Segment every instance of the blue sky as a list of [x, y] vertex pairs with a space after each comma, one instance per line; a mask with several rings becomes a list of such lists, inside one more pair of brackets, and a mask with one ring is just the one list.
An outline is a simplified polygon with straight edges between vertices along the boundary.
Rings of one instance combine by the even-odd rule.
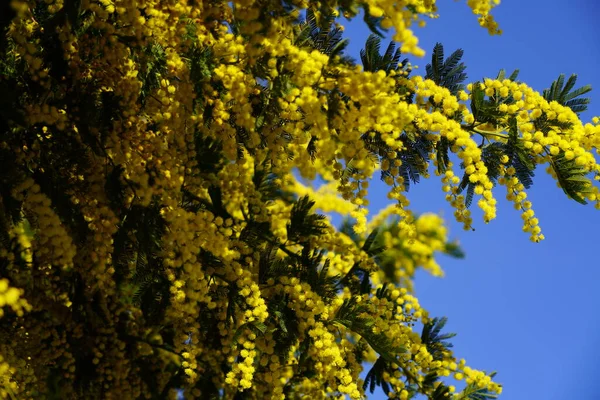
[[[529, 195], [547, 240], [537, 244], [531, 243], [521, 228], [521, 217], [498, 191], [499, 206], [497, 219], [487, 225], [475, 217], [476, 232], [465, 232], [452, 219], [452, 211], [445, 203], [438, 177], [425, 180], [410, 190], [411, 208], [418, 212], [441, 212], [449, 222], [452, 236], [458, 239], [468, 256], [465, 260], [439, 259], [447, 273], [444, 279], [435, 279], [423, 273], [416, 277], [416, 290], [420, 301], [432, 314], [449, 318], [448, 331], [459, 333], [453, 340], [455, 353], [464, 358], [474, 368], [498, 371], [497, 380], [504, 385], [503, 400], [564, 400], [568, 399], [593, 400], [600, 398], [594, 382], [600, 374], [600, 312], [600, 292], [596, 290], [600, 277], [597, 253], [600, 211], [569, 200], [540, 167]], [[502, 67], [509, 73], [520, 68], [519, 78], [540, 92], [562, 73], [578, 73], [578, 86], [590, 84], [599, 91], [591, 92], [592, 102], [584, 120], [600, 114], [600, 69], [600, 28], [594, 25], [600, 15], [600, 4], [592, 0], [573, 0], [569, 1], [539, 0], [504, 1], [493, 12], [505, 34], [492, 37], [480, 26], [464, 1], [438, 0], [440, 17], [416, 32], [422, 47], [429, 53], [422, 59], [411, 58], [412, 63], [422, 66], [417, 72], [422, 74], [435, 42], [442, 42], [447, 56], [457, 48], [464, 48], [469, 82], [495, 76]], [[348, 52], [358, 60], [358, 53], [369, 33], [359, 19], [346, 26], [346, 35], [352, 41]], [[383, 186], [375, 186], [371, 198], [371, 215], [387, 204]], [[385, 398], [380, 392], [375, 398]]]

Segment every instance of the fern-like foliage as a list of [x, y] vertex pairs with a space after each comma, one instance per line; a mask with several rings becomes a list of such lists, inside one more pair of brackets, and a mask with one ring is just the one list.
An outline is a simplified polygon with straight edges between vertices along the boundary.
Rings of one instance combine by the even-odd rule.
[[384, 393], [390, 393], [390, 388], [389, 384], [383, 377], [384, 373], [387, 367], [385, 359], [379, 357], [376, 361], [372, 366], [366, 376], [363, 385], [363, 389], [367, 389], [367, 387], [372, 394], [376, 387], [381, 387]]
[[277, 176], [272, 170], [270, 163], [264, 162], [254, 167], [255, 172], [252, 180], [256, 189], [261, 195], [263, 201], [268, 201], [287, 196], [276, 182]]
[[574, 158], [570, 160], [566, 157], [564, 152], [560, 152], [557, 156], [553, 156], [550, 163], [560, 186], [567, 195], [568, 196], [581, 204], [587, 204], [582, 195], [591, 192], [593, 188], [593, 185], [591, 181], [587, 176], [588, 172], [576, 163]]
[[515, 168], [517, 178], [523, 184], [525, 188], [530, 188], [533, 183], [534, 172], [536, 165], [531, 154], [524, 147], [524, 145], [519, 138], [517, 123], [516, 118], [512, 117], [509, 120], [509, 127], [508, 131], [509, 137], [505, 148], [505, 152], [509, 157], [509, 164]]
[[[351, 268], [341, 281], [341, 282], [350, 288], [351, 292], [363, 294], [371, 292], [370, 271], [363, 267], [360, 262], [355, 262]], [[369, 257], [378, 260], [379, 256], [387, 249], [382, 245], [378, 239], [379, 232], [379, 228], [375, 228], [369, 235], [361, 248]], [[348, 226], [347, 220], [346, 223], [342, 225], [342, 229], [347, 229], [352, 230], [352, 228]]]
[[407, 191], [410, 189], [411, 182], [415, 184], [419, 183], [421, 175], [426, 174], [429, 166], [428, 155], [431, 151], [434, 144], [423, 135], [415, 136], [414, 135], [410, 136], [405, 133], [400, 136], [400, 139], [404, 144], [405, 149], [400, 152], [398, 157], [402, 162], [399, 172], [404, 179], [404, 184]]
[[518, 70], [520, 69], [515, 69], [507, 78], [506, 73], [507, 72], [503, 69], [501, 69], [498, 74], [496, 79], [498, 80], [502, 80], [507, 79], [514, 82], [517, 78], [520, 71]]
[[495, 98], [490, 99], [486, 99], [485, 91], [481, 86], [481, 82], [476, 82], [472, 84], [470, 108], [475, 119], [475, 124], [481, 125], [482, 124], [489, 124], [493, 126], [497, 126], [501, 118], [505, 116], [505, 113], [501, 112], [498, 107], [498, 103]]
[[368, 308], [364, 305], [358, 303], [356, 297], [353, 297], [344, 301], [344, 302], [337, 311], [332, 323], [342, 325], [351, 331], [361, 336], [386, 362], [400, 364], [398, 355], [406, 352], [405, 348], [393, 344], [391, 340], [383, 333], [373, 333], [374, 320], [369, 317]]
[[143, 83], [140, 93], [141, 101], [144, 102], [149, 93], [160, 86], [160, 79], [165, 73], [167, 69], [166, 59], [166, 53], [162, 46], [156, 43], [149, 43], [139, 55], [139, 61], [141, 66], [139, 74], [141, 75], [140, 79]]
[[[489, 400], [498, 399], [499, 395], [491, 392], [485, 388], [481, 388], [475, 383], [471, 383], [465, 388], [457, 398], [459, 400]], [[492, 378], [497, 374], [493, 371], [490, 375]]]
[[332, 58], [340, 55], [342, 61], [348, 63], [352, 63], [352, 59], [343, 54], [349, 43], [348, 39], [342, 37], [342, 30], [335, 23], [335, 15], [332, 13], [322, 16], [318, 21], [314, 8], [309, 8], [306, 13], [306, 19], [298, 25], [298, 31], [296, 34], [295, 45], [299, 47], [309, 47], [325, 54]]
[[296, 272], [301, 279], [309, 284], [312, 290], [328, 301], [332, 299], [338, 294], [340, 287], [339, 283], [340, 275], [329, 276], [330, 259], [323, 261], [324, 251], [315, 250], [311, 250], [305, 245], [302, 252], [301, 257], [296, 265]]
[[311, 236], [321, 235], [326, 228], [325, 220], [325, 216], [320, 214], [310, 213], [315, 203], [307, 196], [303, 196], [294, 203], [290, 215], [290, 221], [287, 225], [287, 236], [289, 241], [296, 242], [304, 242]]
[[460, 90], [464, 90], [465, 86], [463, 82], [468, 78], [465, 72], [466, 68], [465, 64], [460, 61], [464, 53], [462, 49], [455, 50], [449, 57], [444, 60], [444, 51], [442, 43], [436, 43], [433, 50], [431, 64], [426, 64], [426, 73], [425, 78], [433, 80], [437, 84], [447, 88], [452, 94], [456, 95]]
[[387, 73], [393, 70], [404, 69], [408, 63], [408, 59], [406, 58], [401, 61], [401, 52], [394, 42], [390, 42], [384, 54], [380, 55], [381, 42], [381, 38], [375, 34], [371, 34], [367, 39], [365, 44], [365, 48], [360, 50], [360, 57], [365, 71], [372, 72], [383, 70]]
[[161, 246], [160, 242], [165, 230], [165, 223], [160, 214], [159, 208], [155, 206], [145, 207], [135, 206], [129, 209], [120, 226], [115, 238], [115, 246], [114, 250], [116, 275], [122, 280], [128, 277], [133, 289], [132, 302], [141, 308], [145, 318], [158, 324], [162, 319], [164, 312], [170, 301], [170, 294], [168, 290], [168, 281], [165, 275], [162, 258], [158, 256]]
[[551, 87], [543, 91], [543, 97], [549, 101], [556, 101], [562, 105], [570, 108], [576, 113], [580, 113], [586, 110], [590, 101], [588, 97], [579, 97], [590, 92], [592, 89], [591, 85], [586, 85], [577, 89], [573, 90], [575, 86], [577, 78], [577, 74], [572, 74], [565, 84], [565, 75], [561, 73], [556, 80], [552, 82]]
[[[536, 164], [534, 158], [528, 150], [524, 147], [524, 144], [519, 135], [517, 123], [515, 116], [508, 119], [508, 139], [506, 143], [494, 142], [482, 146], [482, 158], [488, 171], [488, 175], [494, 184], [500, 176], [501, 161], [500, 160], [503, 155], [507, 155], [509, 160], [506, 166], [515, 168], [515, 175], [525, 188], [530, 188], [533, 184], [533, 178], [535, 174]], [[459, 185], [460, 193], [466, 189], [465, 202], [467, 207], [471, 206], [474, 195], [474, 191], [476, 184], [471, 183], [467, 174], [465, 173]], [[492, 100], [484, 100], [477, 109], [482, 113], [484, 108], [487, 111], [493, 110]], [[496, 121], [498, 114], [493, 113], [489, 120]]]
[[457, 335], [453, 333], [447, 333], [445, 334], [441, 333], [447, 322], [447, 317], [435, 318], [426, 323], [423, 327], [421, 335], [421, 341], [427, 348], [429, 353], [433, 356], [434, 360], [441, 360], [448, 349], [452, 347], [451, 343], [446, 341]]
[[190, 71], [190, 78], [194, 85], [194, 90], [198, 99], [194, 99], [197, 104], [203, 97], [205, 82], [211, 78], [215, 64], [213, 57], [212, 50], [209, 48], [204, 48], [194, 45], [188, 50], [187, 58]]

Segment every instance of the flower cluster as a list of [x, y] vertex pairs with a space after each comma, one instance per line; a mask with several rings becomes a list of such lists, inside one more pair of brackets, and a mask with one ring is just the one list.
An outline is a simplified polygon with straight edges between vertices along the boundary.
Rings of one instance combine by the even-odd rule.
[[24, 312], [30, 310], [31, 306], [29, 304], [22, 296], [24, 292], [22, 289], [18, 289], [14, 287], [10, 287], [7, 279], [2, 279], [0, 282], [0, 319], [4, 314], [3, 307], [8, 307], [19, 316], [23, 316]]
[[[238, 397], [282, 398], [364, 398], [366, 387], [382, 385], [390, 398], [408, 399], [416, 392], [426, 395], [456, 392], [440, 378], [449, 376], [494, 395], [502, 391], [491, 375], [472, 369], [427, 332], [441, 328], [439, 319], [431, 318], [414, 294], [412, 280], [419, 267], [438, 277], [444, 273], [434, 257], [442, 252], [459, 258], [462, 253], [438, 215], [412, 213], [408, 188], [435, 169], [456, 218], [468, 230], [478, 221], [469, 206], [474, 201], [488, 223], [496, 217], [496, 188], [501, 185], [524, 219], [524, 229], [534, 241], [544, 239], [526, 192], [535, 166], [543, 164], [571, 199], [600, 203], [600, 191], [589, 176], [599, 180], [600, 125], [597, 118], [584, 125], [565, 99], [551, 98], [509, 78], [488, 79], [466, 86], [449, 84], [436, 73], [415, 77], [409, 64], [398, 65], [397, 56], [374, 54], [373, 38], [360, 66], [343, 54], [341, 16], [352, 18], [363, 12], [372, 30], [392, 29], [403, 53], [423, 55], [413, 28], [437, 12], [435, 0], [400, 0], [259, 2], [255, 1], [13, 0], [0, 19], [0, 88], [3, 94], [0, 127], [0, 368], [0, 397], [37, 398], [176, 398], [181, 389], [187, 398]], [[368, 221], [369, 196], [374, 175], [381, 174], [391, 204]], [[469, 0], [467, 4], [491, 33], [500, 33], [490, 13], [499, 0]], [[340, 229], [318, 210], [346, 217]]]
[[51, 201], [45, 194], [40, 192], [40, 186], [35, 183], [32, 179], [28, 179], [14, 189], [14, 197], [18, 200], [25, 200], [24, 212], [32, 214], [32, 220], [36, 225], [37, 239], [34, 244], [35, 252], [39, 259], [40, 265], [51, 266], [57, 266], [61, 268], [70, 268], [73, 264], [73, 259], [76, 253], [76, 248], [73, 244], [72, 239], [67, 232], [60, 219], [51, 206]]

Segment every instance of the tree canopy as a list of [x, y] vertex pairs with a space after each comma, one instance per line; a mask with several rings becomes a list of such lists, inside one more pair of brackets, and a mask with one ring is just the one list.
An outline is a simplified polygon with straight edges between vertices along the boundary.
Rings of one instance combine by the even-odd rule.
[[[475, 202], [486, 224], [495, 218], [498, 192], [523, 216], [523, 229], [534, 243], [544, 238], [526, 192], [542, 165], [568, 198], [600, 208], [599, 120], [584, 123], [578, 115], [587, 109], [589, 86], [576, 87], [576, 76], [560, 76], [541, 94], [503, 70], [491, 77], [468, 83], [462, 49], [448, 55], [440, 43], [433, 48], [423, 76], [416, 75], [409, 60], [424, 55], [411, 28], [436, 14], [436, 0], [232, 0], [11, 0], [0, 4], [0, 397], [18, 399], [161, 399], [178, 397], [207, 399], [362, 398], [379, 388], [390, 398], [493, 399], [503, 391], [493, 372], [477, 371], [452, 352], [444, 318], [430, 316], [413, 293], [412, 278], [419, 267], [441, 277], [435, 255], [464, 256], [438, 215], [411, 213], [408, 189], [432, 175], [440, 179], [442, 192], [467, 231], [480, 221], [470, 213]], [[347, 55], [342, 18], [362, 18], [371, 31], [357, 61]], [[385, 181], [390, 205], [369, 219], [367, 196], [372, 177]], [[468, 5], [491, 35], [501, 33], [490, 12], [500, 0], [468, 0]], [[342, 213], [345, 221], [337, 228], [322, 212]], [[393, 41], [382, 48], [382, 36], [393, 28]]]

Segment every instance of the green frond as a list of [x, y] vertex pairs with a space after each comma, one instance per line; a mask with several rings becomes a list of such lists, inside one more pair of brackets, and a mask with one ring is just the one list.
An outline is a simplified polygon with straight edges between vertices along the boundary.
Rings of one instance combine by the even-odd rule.
[[136, 57], [140, 66], [138, 75], [138, 79], [142, 82], [142, 87], [140, 93], [140, 99], [143, 105], [145, 100], [151, 93], [151, 92], [159, 87], [161, 78], [167, 73], [167, 59], [165, 50], [159, 43], [149, 43]]
[[465, 257], [465, 254], [461, 247], [457, 243], [453, 242], [450, 242], [446, 243], [443, 250], [444, 254], [448, 255], [454, 258], [461, 259]]
[[380, 229], [379, 227], [376, 227], [368, 236], [364, 243], [361, 249], [371, 256], [375, 255], [371, 252], [375, 249], [374, 248], [375, 241], [379, 233]]
[[[348, 272], [340, 281], [340, 283], [349, 287], [352, 293], [369, 293], [372, 287], [370, 281], [370, 272], [361, 266], [361, 262], [355, 262]], [[369, 257], [377, 261], [381, 254], [385, 252], [386, 248], [381, 242], [379, 236], [380, 228], [378, 227], [371, 232], [365, 240], [361, 248]], [[347, 234], [358, 246], [360, 238], [353, 230], [352, 224], [346, 218], [340, 228], [340, 232]]]
[[446, 137], [442, 136], [436, 144], [436, 152], [437, 170], [441, 173], [445, 173], [450, 162], [449, 154], [449, 150], [450, 146], [448, 139]]
[[564, 84], [564, 74], [560, 74], [558, 78], [551, 85], [549, 98], [553, 100], [559, 100], [563, 84]]
[[449, 398], [451, 398], [451, 394], [450, 389], [449, 387], [443, 384], [439, 384], [436, 388], [436, 390], [429, 396], [429, 400], [445, 400]]
[[444, 357], [444, 353], [453, 345], [446, 340], [457, 335], [453, 333], [445, 334], [440, 333], [447, 323], [447, 317], [442, 318], [435, 318], [426, 323], [423, 327], [421, 335], [421, 340], [435, 360], [440, 360]]
[[204, 85], [211, 77], [214, 69], [216, 65], [216, 61], [213, 57], [213, 53], [211, 48], [207, 47], [192, 46], [192, 47], [187, 55], [187, 62], [189, 66], [190, 74], [190, 78], [194, 85], [194, 91], [196, 94], [195, 105], [204, 97]]
[[355, 262], [351, 268], [345, 276], [340, 280], [340, 284], [344, 285], [349, 288], [352, 293], [363, 294], [369, 293], [372, 288], [369, 271], [363, 268], [359, 262]]
[[370, 393], [373, 393], [376, 387], [381, 387], [384, 393], [390, 393], [390, 388], [389, 383], [385, 380], [383, 376], [386, 371], [387, 367], [386, 361], [383, 357], [379, 357], [376, 361], [372, 366], [366, 376], [363, 385], [363, 390], [369, 388]]
[[398, 356], [408, 350], [401, 346], [394, 345], [391, 340], [385, 333], [373, 333], [374, 320], [367, 317], [368, 314], [366, 306], [357, 302], [355, 297], [345, 300], [336, 313], [332, 322], [343, 326], [362, 337], [386, 362], [400, 364]]
[[562, 105], [569, 107], [576, 113], [580, 113], [586, 110], [590, 100], [589, 98], [577, 98], [583, 95], [590, 92], [592, 89], [591, 85], [586, 85], [575, 90], [572, 90], [576, 83], [577, 75], [573, 74], [570, 76], [566, 83], [564, 82], [565, 76], [564, 74], [560, 74], [556, 80], [552, 82], [551, 86], [543, 91], [543, 97], [548, 101], [555, 101]]
[[353, 60], [343, 54], [349, 44], [349, 40], [342, 37], [344, 32], [335, 24], [335, 15], [331, 12], [323, 15], [317, 20], [314, 8], [308, 8], [306, 14], [305, 20], [301, 22], [297, 26], [294, 40], [294, 44], [299, 47], [309, 47], [319, 51], [327, 55], [332, 59], [339, 55], [341, 63], [348, 63], [353, 64]]
[[452, 94], [456, 95], [460, 90], [464, 90], [463, 82], [468, 78], [464, 72], [467, 67], [460, 61], [464, 53], [462, 49], [456, 50], [444, 61], [444, 51], [442, 43], [436, 43], [432, 53], [431, 63], [426, 65], [426, 72], [425, 79], [430, 79], [439, 85], [447, 88]]
[[262, 201], [269, 201], [281, 198], [284, 194], [281, 188], [277, 183], [278, 176], [272, 172], [272, 168], [270, 162], [265, 161], [262, 163], [254, 167], [254, 175], [252, 180], [256, 189], [261, 195]]
[[458, 193], [462, 193], [466, 188], [465, 201], [465, 205], [468, 209], [471, 206], [474, 195], [474, 190], [476, 185], [470, 182], [469, 179], [469, 175], [465, 173], [459, 184], [458, 189]]
[[492, 143], [484, 146], [482, 152], [482, 158], [488, 171], [488, 175], [491, 181], [495, 184], [496, 180], [499, 178], [502, 164], [501, 159], [504, 154], [505, 149], [502, 143], [496, 142]]
[[222, 195], [222, 191], [220, 186], [212, 185], [208, 187], [208, 192], [210, 199], [211, 210], [216, 216], [220, 216], [224, 219], [228, 219], [232, 218], [232, 217], [227, 210], [223, 202]]
[[563, 96], [561, 96], [561, 100], [568, 101], [587, 93], [588, 93], [592, 90], [591, 85], [588, 85], [581, 87]]
[[383, 70], [387, 73], [393, 70], [404, 69], [408, 63], [408, 59], [401, 60], [401, 52], [394, 42], [390, 42], [384, 54], [380, 55], [381, 47], [381, 37], [371, 33], [367, 39], [364, 49], [361, 49], [360, 56], [364, 71], [373, 72]]
[[403, 143], [404, 149], [398, 153], [398, 157], [402, 162], [399, 171], [400, 175], [404, 178], [404, 183], [406, 187], [406, 190], [409, 190], [411, 182], [415, 184], [419, 183], [421, 175], [424, 175], [427, 171], [429, 167], [429, 154], [433, 148], [433, 143], [427, 139], [426, 139], [424, 135], [419, 135], [415, 137], [410, 137], [404, 132], [400, 137], [400, 139]]
[[[476, 383], [472, 383], [466, 386], [461, 393], [457, 396], [457, 400], [491, 400], [498, 399], [499, 395], [495, 393], [491, 392], [485, 388], [480, 388]], [[491, 372], [490, 376], [493, 377], [497, 374]]]
[[325, 216], [318, 214], [310, 213], [315, 203], [307, 196], [303, 196], [295, 202], [290, 213], [290, 221], [287, 225], [287, 237], [291, 242], [305, 241], [308, 237], [322, 234], [326, 228], [325, 220]]
[[561, 91], [560, 96], [560, 97], [565, 98], [570, 92], [574, 87], [576, 83], [577, 77], [574, 73], [569, 78], [564, 86]]
[[329, 301], [335, 297], [338, 293], [340, 288], [340, 275], [329, 276], [330, 259], [323, 261], [325, 253], [323, 250], [318, 250], [310, 249], [309, 244], [304, 244], [300, 257], [295, 257], [287, 262], [294, 267], [292, 272], [301, 280], [308, 283], [313, 291], [323, 298], [324, 300]]
[[474, 82], [472, 86], [470, 108], [477, 124], [481, 124], [488, 123], [496, 126], [505, 114], [499, 110], [499, 104], [496, 99], [486, 99], [485, 91], [480, 86], [480, 82]]
[[444, 51], [442, 43], [436, 43], [432, 52], [431, 63], [426, 65], [426, 78], [434, 80], [437, 83], [439, 83], [441, 79], [441, 70], [443, 66], [444, 58]]
[[529, 188], [533, 185], [533, 180], [536, 164], [530, 152], [525, 149], [523, 143], [519, 138], [519, 134], [516, 119], [514, 116], [509, 119], [509, 138], [504, 148], [505, 154], [509, 157], [509, 161], [507, 165], [513, 166], [516, 171], [516, 176], [525, 188]]
[[383, 63], [390, 66], [389, 67], [390, 70], [395, 69], [398, 65], [399, 60], [400, 62], [401, 53], [399, 49], [396, 49], [396, 46], [394, 42], [390, 42], [382, 59]]
[[372, 34], [367, 38], [364, 49], [360, 49], [360, 56], [363, 67], [365, 71], [373, 71], [379, 63], [381, 57], [380, 52], [381, 39], [378, 35]]
[[566, 195], [581, 204], [587, 204], [583, 196], [584, 194], [592, 192], [593, 188], [592, 182], [587, 176], [588, 172], [582, 167], [577, 165], [574, 159], [568, 160], [563, 151], [559, 155], [552, 157], [550, 164], [553, 169], [559, 183]]
[[267, 331], [267, 327], [264, 323], [256, 320], [249, 322], [245, 323], [238, 327], [234, 333], [231, 343], [232, 347], [237, 345], [240, 337], [244, 332], [244, 331], [248, 330], [259, 336], [263, 334]]

